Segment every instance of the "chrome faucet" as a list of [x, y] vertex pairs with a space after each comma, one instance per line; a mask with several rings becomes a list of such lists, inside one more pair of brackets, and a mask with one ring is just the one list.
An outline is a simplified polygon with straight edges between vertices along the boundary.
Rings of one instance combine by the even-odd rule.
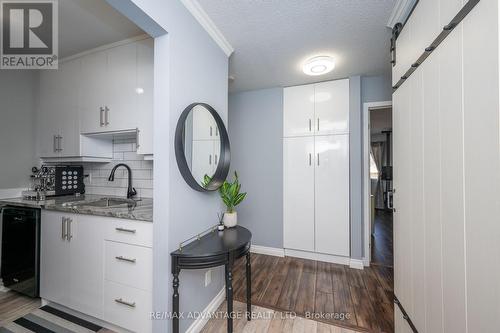
[[136, 195], [137, 195], [136, 189], [132, 187], [132, 172], [129, 166], [125, 164], [121, 163], [115, 166], [111, 171], [111, 173], [108, 179], [110, 181], [114, 181], [114, 179], [115, 173], [117, 168], [121, 166], [126, 168], [128, 172], [128, 181], [127, 198], [129, 199]]

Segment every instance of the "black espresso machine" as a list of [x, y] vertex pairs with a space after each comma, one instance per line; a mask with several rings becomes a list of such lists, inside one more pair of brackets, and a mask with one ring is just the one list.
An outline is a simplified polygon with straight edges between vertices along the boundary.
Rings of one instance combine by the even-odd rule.
[[30, 199], [42, 199], [46, 197], [62, 196], [67, 195], [81, 194], [85, 193], [84, 176], [84, 170], [82, 165], [43, 165], [39, 168], [35, 167], [32, 168], [32, 189], [28, 191], [23, 191], [23, 197]]

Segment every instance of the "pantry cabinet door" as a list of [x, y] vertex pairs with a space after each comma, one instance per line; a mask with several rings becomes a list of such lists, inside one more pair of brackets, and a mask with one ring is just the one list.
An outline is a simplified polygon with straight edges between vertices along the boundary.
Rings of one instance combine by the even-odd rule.
[[296, 137], [292, 138], [284, 138], [284, 242], [285, 248], [290, 249], [309, 251], [314, 251], [315, 247], [314, 222], [315, 208], [314, 199], [315, 195], [314, 190], [314, 137]]
[[314, 130], [316, 135], [338, 134], [344, 134], [349, 132], [349, 80], [345, 79], [315, 84], [314, 101], [315, 112], [314, 125]]
[[284, 89], [284, 137], [289, 137], [313, 135], [314, 131], [314, 85], [305, 85], [301, 86], [291, 87]]
[[323, 253], [341, 256], [350, 256], [350, 250], [349, 193], [349, 134], [339, 135], [319, 136], [315, 137], [315, 180], [314, 184], [315, 196], [315, 234], [316, 242], [315, 251], [319, 253]]

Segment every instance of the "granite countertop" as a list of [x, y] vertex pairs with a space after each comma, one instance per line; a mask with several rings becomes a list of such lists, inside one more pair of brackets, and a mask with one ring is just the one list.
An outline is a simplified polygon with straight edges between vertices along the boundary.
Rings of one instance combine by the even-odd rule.
[[134, 199], [133, 204], [125, 203], [110, 207], [89, 206], [88, 204], [107, 198], [112, 199], [127, 200], [123, 197], [96, 195], [87, 195], [73, 196], [51, 197], [41, 201], [33, 200], [29, 200], [22, 198], [0, 199], [0, 204], [27, 207], [39, 208], [48, 210], [66, 212], [78, 214], [93, 215], [151, 222], [153, 221], [153, 199], [148, 198]]

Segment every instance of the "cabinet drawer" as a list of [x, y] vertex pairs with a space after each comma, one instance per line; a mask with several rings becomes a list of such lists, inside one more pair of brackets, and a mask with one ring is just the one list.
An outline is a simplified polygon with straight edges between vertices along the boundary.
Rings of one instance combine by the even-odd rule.
[[151, 222], [142, 222], [119, 219], [112, 219], [111, 223], [107, 224], [106, 239], [107, 240], [126, 243], [131, 244], [152, 247], [153, 241], [153, 226]]
[[105, 279], [111, 281], [147, 291], [152, 291], [152, 249], [144, 247], [109, 241], [105, 241]]
[[150, 318], [150, 314], [152, 310], [152, 297], [151, 293], [112, 282], [106, 281], [104, 285], [104, 319], [116, 325], [132, 331], [144, 333], [152, 331], [152, 322]]

